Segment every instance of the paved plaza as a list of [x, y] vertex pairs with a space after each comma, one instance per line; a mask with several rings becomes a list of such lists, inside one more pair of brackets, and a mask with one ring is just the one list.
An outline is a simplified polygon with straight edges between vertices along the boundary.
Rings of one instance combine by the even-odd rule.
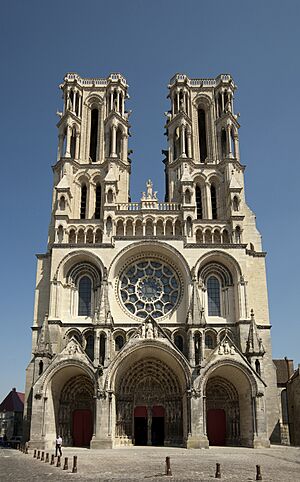
[[[254, 481], [256, 474], [256, 464], [261, 465], [262, 481], [274, 481], [295, 482], [300, 481], [300, 448], [274, 446], [270, 449], [224, 448], [213, 447], [207, 450], [189, 450], [177, 448], [155, 447], [136, 447], [107, 450], [96, 450], [69, 448], [63, 449], [62, 467], [64, 457], [69, 457], [69, 469], [65, 470], [34, 459], [32, 450], [26, 455], [16, 450], [6, 449], [0, 449], [0, 481], [62, 481], [67, 480], [72, 481], [139, 480], [160, 481], [165, 480], [210, 481], [215, 478], [216, 461], [221, 464], [221, 474], [222, 480], [238, 481]], [[165, 477], [165, 460], [168, 455], [171, 460], [172, 477]], [[78, 474], [72, 474], [71, 468], [73, 455], [78, 455]]]

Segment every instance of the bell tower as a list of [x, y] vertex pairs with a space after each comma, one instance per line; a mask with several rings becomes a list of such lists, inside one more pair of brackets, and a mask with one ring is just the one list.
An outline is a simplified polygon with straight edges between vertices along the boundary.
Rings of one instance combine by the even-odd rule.
[[[94, 79], [82, 78], [75, 73], [67, 73], [60, 87], [63, 94], [63, 111], [57, 113], [60, 119], [57, 125], [58, 129], [58, 147], [57, 162], [53, 168], [54, 174], [54, 185], [52, 207], [52, 217], [49, 233], [49, 243], [64, 242], [67, 226], [88, 220], [99, 225], [98, 238], [103, 237], [103, 222], [107, 206], [119, 202], [128, 202], [129, 192], [130, 161], [128, 157], [129, 117], [130, 113], [125, 110], [125, 102], [128, 97], [126, 80], [121, 74], [113, 73], [106, 79]], [[96, 242], [93, 238], [90, 242]]]

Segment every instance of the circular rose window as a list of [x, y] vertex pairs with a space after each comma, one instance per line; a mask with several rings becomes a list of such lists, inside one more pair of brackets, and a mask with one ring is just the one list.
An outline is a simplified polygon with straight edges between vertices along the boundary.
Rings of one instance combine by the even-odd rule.
[[180, 283], [176, 272], [168, 265], [164, 262], [154, 259], [147, 259], [130, 264], [123, 272], [120, 277], [119, 288], [120, 298], [124, 306], [131, 314], [141, 318], [146, 318], [150, 313], [153, 318], [159, 318], [169, 313], [174, 307], [178, 301], [180, 293]]

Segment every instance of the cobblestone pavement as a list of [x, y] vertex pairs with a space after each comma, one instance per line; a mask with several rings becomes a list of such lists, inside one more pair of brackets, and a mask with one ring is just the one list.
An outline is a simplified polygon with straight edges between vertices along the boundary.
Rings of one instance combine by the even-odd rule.
[[[163, 480], [186, 481], [197, 481], [208, 482], [215, 478], [216, 462], [221, 463], [221, 470], [222, 480], [235, 481], [253, 481], [256, 477], [256, 464], [261, 465], [262, 479], [266, 481], [300, 482], [300, 448], [274, 446], [270, 449], [220, 448], [213, 447], [207, 450], [188, 450], [177, 448], [155, 447], [136, 447], [107, 450], [93, 450], [73, 448], [67, 448], [63, 449], [62, 466], [64, 457], [69, 457], [69, 467], [67, 471], [34, 459], [32, 450], [26, 455], [16, 450], [6, 449], [0, 449], [0, 482], [13, 481], [78, 481], [141, 480], [159, 482]], [[171, 461], [172, 477], [165, 477], [165, 456], [170, 456]], [[71, 469], [73, 454], [78, 456], [78, 474], [72, 474]]]

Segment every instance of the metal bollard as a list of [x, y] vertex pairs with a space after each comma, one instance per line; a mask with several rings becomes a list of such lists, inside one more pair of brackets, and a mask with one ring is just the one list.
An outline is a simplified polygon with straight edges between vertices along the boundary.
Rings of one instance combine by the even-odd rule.
[[38, 449], [37, 455], [37, 459], [40, 459], [40, 452]]
[[42, 451], [41, 455], [41, 459], [39, 460], [44, 461], [44, 451]]
[[56, 467], [61, 467], [61, 457], [59, 456], [57, 456], [57, 462]]
[[72, 473], [77, 473], [77, 456], [73, 456], [73, 464]]
[[65, 457], [64, 462], [63, 470], [68, 470], [68, 457]]
[[172, 474], [170, 464], [170, 457], [168, 457], [170, 456], [166, 457], [166, 475], [168, 476], [172, 476]]
[[46, 453], [45, 463], [49, 463], [49, 453]]
[[216, 469], [215, 478], [221, 478], [221, 474], [220, 463], [216, 463]]
[[51, 457], [50, 465], [54, 465], [54, 454], [52, 454]]
[[261, 469], [260, 465], [256, 465], [256, 480], [262, 480]]
[[33, 458], [36, 458], [37, 451], [35, 448], [34, 451]]

